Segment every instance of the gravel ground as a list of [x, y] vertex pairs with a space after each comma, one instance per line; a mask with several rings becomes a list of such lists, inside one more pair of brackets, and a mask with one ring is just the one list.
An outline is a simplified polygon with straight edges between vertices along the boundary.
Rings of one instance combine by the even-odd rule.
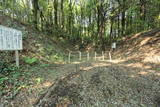
[[87, 63], [78, 64], [70, 66], [67, 66], [61, 69], [72, 73], [70, 73], [57, 80], [36, 102], [34, 105], [36, 107], [159, 107], [160, 105], [160, 71], [149, 68], [133, 67], [134, 63], [131, 66], [130, 62], [129, 64], [122, 62], [118, 63], [96, 62], [85, 62]]

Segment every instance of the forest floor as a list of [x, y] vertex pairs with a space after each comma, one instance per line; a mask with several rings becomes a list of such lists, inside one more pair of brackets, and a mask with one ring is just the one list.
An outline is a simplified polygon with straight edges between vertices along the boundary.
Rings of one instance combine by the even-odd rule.
[[[61, 50], [58, 52], [56, 50], [59, 46], [54, 41], [54, 49], [52, 43], [53, 41], [49, 38], [45, 38], [44, 41], [41, 41], [44, 36], [41, 36], [37, 38], [34, 38], [33, 33], [29, 33], [30, 36], [26, 37], [27, 39], [24, 46], [24, 52], [22, 52], [22, 58], [27, 56], [32, 57], [41, 58], [41, 63], [35, 63], [30, 65], [25, 63], [24, 59], [21, 59], [21, 63], [23, 66], [18, 74], [13, 72], [13, 74], [5, 79], [10, 80], [5, 82], [4, 87], [0, 95], [0, 107], [33, 107], [31, 106], [40, 107], [159, 107], [160, 105], [160, 29], [155, 29], [150, 31], [140, 33], [124, 39], [122, 43], [119, 44], [117, 51], [112, 53], [113, 59], [112, 61], [104, 60], [106, 61], [93, 61], [77, 62], [68, 64], [62, 61], [58, 63], [48, 63], [49, 62], [55, 61], [55, 57], [60, 57], [58, 56], [52, 56], [53, 54], [61, 52]], [[14, 80], [8, 78], [15, 78]], [[47, 64], [43, 63], [42, 62], [47, 62]]]
[[160, 78], [159, 80], [160, 74], [160, 29], [156, 29], [150, 31], [137, 34], [131, 37], [126, 39], [126, 42], [123, 47], [122, 43], [117, 51], [113, 53], [114, 58], [111, 62], [103, 61], [92, 61], [86, 62], [67, 65], [60, 68], [57, 72], [68, 72], [68, 74], [57, 79], [48, 89], [34, 104], [36, 106], [45, 107], [43, 106], [50, 107], [159, 107], [160, 105]]
[[68, 65], [61, 68], [58, 70], [62, 70], [64, 72], [72, 72], [67, 75], [62, 77], [55, 81], [47, 91], [47, 92], [40, 97], [36, 102], [35, 105], [39, 107], [75, 107], [155, 107], [157, 106], [155, 105], [159, 103], [160, 95], [160, 79], [159, 81], [160, 71], [153, 69], [143, 68], [139, 67], [135, 67], [129, 63], [128, 64], [124, 62], [114, 62], [110, 63], [106, 62], [85, 62], [85, 63], [73, 65]]
[[29, 78], [28, 85], [22, 87], [20, 92], [16, 96], [11, 99], [3, 100], [3, 104], [7, 107], [10, 105], [12, 107], [30, 107], [33, 105], [37, 107], [156, 107], [160, 102], [160, 69], [152, 67], [152, 65], [148, 65], [144, 67], [144, 66], [136, 62], [120, 61], [114, 60], [116, 61], [108, 62], [96, 61], [73, 64], [57, 65], [58, 66], [37, 67], [31, 68], [35, 72]]

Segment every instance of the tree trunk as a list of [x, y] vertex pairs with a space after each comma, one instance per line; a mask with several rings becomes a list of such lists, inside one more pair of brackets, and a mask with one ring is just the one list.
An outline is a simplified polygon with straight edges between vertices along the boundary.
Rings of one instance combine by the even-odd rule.
[[68, 22], [69, 26], [69, 33], [72, 34], [72, 0], [70, 0], [69, 7], [69, 12], [70, 10], [69, 14], [69, 18], [68, 16], [69, 20], [68, 18], [69, 24]]
[[114, 19], [109, 20], [111, 21], [110, 24], [111, 22], [110, 30], [110, 34], [109, 43], [111, 44], [113, 42], [113, 38], [114, 34], [113, 36], [113, 31]]
[[54, 0], [54, 23], [57, 28], [58, 24], [58, 17], [57, 12], [58, 14], [57, 10], [58, 12], [58, 5], [57, 0]]
[[[145, 0], [140, 0], [140, 18], [141, 22], [146, 22], [145, 21]], [[140, 25], [141, 30], [144, 30], [144, 26]], [[141, 23], [141, 24], [142, 24], [143, 23]]]
[[122, 21], [121, 19], [122, 23], [121, 21], [122, 26], [121, 24], [122, 28], [122, 35], [126, 34], [125, 33], [125, 12], [126, 11], [122, 12]]
[[33, 23], [34, 22], [36, 28], [38, 28], [37, 23], [38, 25], [38, 12], [39, 8], [38, 3], [39, 0], [32, 0], [33, 8], [34, 19]]
[[125, 1], [127, 0], [123, 0], [123, 5], [122, 18], [121, 22], [122, 30], [122, 36], [125, 35], [125, 21], [126, 23], [125, 16]]
[[63, 3], [64, 5], [64, 0], [61, 0], [61, 27], [63, 30], [64, 26], [64, 9], [63, 11], [64, 8]]

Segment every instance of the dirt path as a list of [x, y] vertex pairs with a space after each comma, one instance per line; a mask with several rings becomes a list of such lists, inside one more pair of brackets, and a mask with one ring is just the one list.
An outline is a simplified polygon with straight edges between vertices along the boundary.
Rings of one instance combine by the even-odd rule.
[[28, 88], [24, 88], [15, 98], [10, 100], [7, 102], [4, 101], [2, 107], [30, 107], [33, 105], [36, 107], [94, 107], [152, 107], [156, 107], [156, 105], [160, 104], [160, 75], [160, 71], [152, 66], [148, 64], [143, 64], [139, 62], [131, 61], [120, 61], [116, 60], [112, 62], [102, 62], [98, 61], [94, 62], [86, 62], [73, 64], [69, 64], [57, 66], [41, 67], [34, 68], [35, 75], [31, 78], [31, 82], [38, 81], [31, 84]]
[[63, 71], [68, 73], [64, 76], [57, 80], [49, 89], [45, 94], [44, 94], [36, 101], [35, 106], [42, 107], [98, 107], [141, 107], [145, 106], [150, 107], [154, 107], [158, 104], [160, 103], [159, 99], [160, 93], [160, 78], [159, 80], [160, 72], [155, 70], [151, 68], [140, 67], [140, 64], [133, 63], [129, 63], [127, 64], [124, 62], [113, 63], [103, 62], [87, 62], [85, 63], [68, 65], [63, 67], [57, 70]]

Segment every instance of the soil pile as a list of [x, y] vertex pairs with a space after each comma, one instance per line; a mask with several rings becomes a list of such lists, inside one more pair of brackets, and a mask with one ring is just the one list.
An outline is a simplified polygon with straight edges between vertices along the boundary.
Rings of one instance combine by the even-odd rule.
[[128, 64], [122, 62], [120, 63], [113, 63], [111, 64], [107, 63], [93, 62], [91, 63], [86, 63], [80, 64], [77, 71], [69, 74], [62, 78], [57, 80], [47, 91], [47, 92], [40, 97], [37, 101], [34, 106], [37, 107], [94, 107], [113, 107], [117, 106], [121, 107], [137, 107], [148, 106], [153, 107], [159, 104], [160, 88], [160, 81], [159, 76], [160, 72], [148, 69], [139, 68], [137, 67], [133, 67]]

